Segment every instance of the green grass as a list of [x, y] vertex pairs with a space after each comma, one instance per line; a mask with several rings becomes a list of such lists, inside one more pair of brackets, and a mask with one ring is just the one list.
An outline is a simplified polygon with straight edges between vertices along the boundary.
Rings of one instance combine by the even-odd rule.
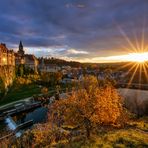
[[[90, 139], [89, 140], [79, 139], [76, 140], [70, 143], [63, 144], [61, 147], [63, 146], [64, 148], [68, 147], [75, 148], [144, 148], [148, 147], [148, 134], [141, 131], [137, 131], [133, 129], [118, 129], [120, 130], [115, 130], [107, 132], [104, 134], [103, 135], [101, 134], [92, 135]], [[57, 147], [59, 146], [60, 148], [59, 144]]]
[[[76, 148], [144, 148], [148, 147], [148, 122], [147, 117], [143, 117], [145, 118], [138, 119], [133, 122], [134, 121], [130, 121], [132, 122], [130, 127], [128, 127], [121, 129], [113, 129], [115, 128], [108, 130], [107, 129], [103, 132], [98, 132], [92, 133], [90, 139], [85, 139], [81, 137], [76, 137], [78, 138], [74, 140], [74, 139], [69, 143], [64, 144], [60, 143], [55, 146], [60, 147], [67, 148], [65, 147]], [[132, 125], [133, 123], [133, 127]]]
[[[30, 84], [16, 85], [16, 84], [12, 86], [8, 92], [6, 96], [3, 97], [0, 101], [0, 106], [3, 105], [5, 105], [12, 102], [21, 100], [26, 98], [31, 97], [34, 95], [42, 94], [41, 93], [41, 89], [43, 88], [38, 88], [40, 87], [36, 84]], [[48, 88], [49, 92], [49, 95], [54, 95], [56, 90], [56, 86], [52, 86], [54, 87], [50, 87]], [[60, 88], [61, 86], [61, 90], [66, 90], [67, 86], [70, 90], [72, 86], [70, 85], [66, 86], [68, 85], [61, 85]]]
[[41, 89], [42, 88], [37, 87], [39, 86], [35, 84], [28, 84], [28, 85], [12, 86], [6, 96], [1, 100], [0, 101], [0, 105], [3, 105], [14, 101], [18, 101], [18, 100], [27, 98], [32, 96], [36, 94], [40, 94], [41, 92], [40, 88]]
[[104, 134], [97, 134], [91, 135], [91, 137], [89, 140], [87, 139], [80, 138], [80, 137], [76, 139], [69, 143], [64, 143], [66, 144], [59, 142], [58, 145], [57, 143], [55, 147], [64, 148], [144, 148], [148, 147], [148, 134], [141, 131], [137, 131], [133, 129], [117, 129], [119, 130], [115, 130], [107, 132]]

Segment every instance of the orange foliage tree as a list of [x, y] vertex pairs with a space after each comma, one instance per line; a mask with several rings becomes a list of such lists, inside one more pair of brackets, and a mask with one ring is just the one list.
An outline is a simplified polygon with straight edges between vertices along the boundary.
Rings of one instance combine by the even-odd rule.
[[41, 90], [41, 92], [43, 95], [47, 95], [48, 93], [48, 88], [47, 87], [43, 87]]
[[69, 95], [67, 99], [61, 99], [60, 101], [56, 101], [50, 108], [49, 115], [49, 121], [52, 122], [59, 127], [67, 125], [83, 129], [86, 131], [87, 138], [88, 136], [89, 138], [91, 129], [97, 125], [119, 125], [119, 120], [122, 114], [122, 106], [120, 102], [120, 97], [117, 92], [112, 86], [98, 87], [98, 83], [97, 79], [93, 76], [85, 76], [79, 87], [75, 90], [73, 90], [71, 95]]
[[46, 84], [53, 86], [58, 84], [62, 78], [62, 73], [58, 72], [54, 73], [50, 72], [44, 72], [42, 73], [41, 74], [41, 80]]

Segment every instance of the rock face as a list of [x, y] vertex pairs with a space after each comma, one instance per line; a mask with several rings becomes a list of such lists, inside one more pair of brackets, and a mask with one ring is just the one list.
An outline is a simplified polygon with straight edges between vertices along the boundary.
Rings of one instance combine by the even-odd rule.
[[11, 87], [11, 83], [12, 84], [15, 77], [15, 67], [13, 66], [0, 66], [0, 78], [2, 82], [0, 85], [4, 84], [3, 85], [5, 86], [3, 86], [6, 91], [10, 85]]

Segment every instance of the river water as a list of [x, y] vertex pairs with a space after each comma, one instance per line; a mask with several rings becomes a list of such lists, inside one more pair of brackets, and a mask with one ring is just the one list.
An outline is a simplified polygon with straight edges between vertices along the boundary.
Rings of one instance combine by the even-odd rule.
[[[47, 113], [48, 109], [45, 107], [42, 107], [38, 108], [29, 112], [22, 113], [17, 115], [18, 116], [13, 116], [12, 118], [16, 123], [17, 125], [25, 122], [31, 120], [33, 120], [34, 125], [35, 124], [39, 123], [43, 123], [46, 122], [47, 118]], [[1, 123], [0, 121], [0, 137], [1, 137], [10, 131], [6, 123], [4, 122], [6, 121], [2, 121]]]

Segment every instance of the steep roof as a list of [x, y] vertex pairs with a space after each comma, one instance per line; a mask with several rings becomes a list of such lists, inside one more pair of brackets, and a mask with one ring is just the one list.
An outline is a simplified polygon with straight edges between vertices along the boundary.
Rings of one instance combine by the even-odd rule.
[[6, 46], [6, 44], [2, 43], [0, 45], [0, 49], [2, 52], [13, 53], [14, 53], [13, 50], [9, 50]]
[[34, 61], [38, 59], [34, 56], [35, 55], [30, 54], [25, 54], [25, 56], [24, 54], [25, 58], [29, 59], [27, 60]]

